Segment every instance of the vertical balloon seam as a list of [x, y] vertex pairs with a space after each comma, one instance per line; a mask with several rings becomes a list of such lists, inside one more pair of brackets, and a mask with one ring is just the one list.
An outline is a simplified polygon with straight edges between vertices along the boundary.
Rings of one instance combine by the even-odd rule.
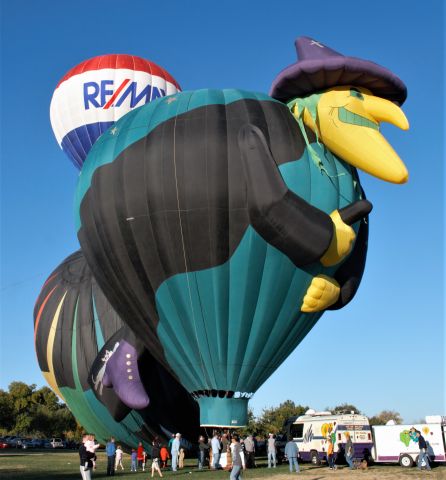
[[[189, 275], [189, 271], [187, 263], [186, 253], [181, 214], [179, 194], [176, 159], [176, 129], [178, 114], [175, 115], [173, 138], [173, 159], [174, 163], [175, 183], [177, 201], [178, 211], [178, 218], [180, 225], [181, 242], [182, 246], [186, 272], [186, 277], [188, 289], [191, 312], [193, 317], [194, 328], [195, 332], [195, 336], [203, 377], [206, 377], [204, 363], [199, 344], [195, 315], [192, 298]], [[188, 112], [190, 103], [194, 94], [193, 92], [188, 98], [188, 104], [186, 110]]]
[[94, 321], [96, 336], [96, 341], [98, 349], [98, 353], [100, 351], [105, 343], [99, 319], [97, 312], [95, 298], [93, 291], [92, 284], [92, 282], [90, 286], [91, 294], [91, 298], [93, 311]]
[[[57, 285], [52, 288], [52, 289], [45, 298], [40, 307], [37, 316], [35, 320], [34, 333], [34, 342], [36, 345], [36, 340], [37, 332], [40, 320], [44, 309], [47, 302], [57, 287]], [[41, 292], [42, 293], [43, 291], [43, 287]]]
[[[246, 374], [246, 370], [249, 366], [245, 368], [247, 358], [246, 355], [248, 354], [247, 349], [255, 323], [255, 319], [261, 290], [261, 286], [263, 279], [268, 251], [268, 246], [266, 242], [262, 239], [261, 238], [261, 243], [263, 246], [263, 263], [261, 260], [262, 268], [262, 275], [258, 285], [254, 311], [251, 312], [250, 317], [249, 335], [247, 335], [244, 339], [246, 343], [239, 351], [243, 356], [240, 362], [239, 368], [236, 376], [237, 380], [233, 387], [238, 391], [244, 391], [244, 389], [240, 383], [241, 379]], [[246, 115], [248, 119], [248, 122], [251, 122], [250, 110], [246, 107]], [[252, 229], [249, 221], [247, 229], [242, 239], [246, 236], [249, 237], [248, 230]], [[261, 110], [263, 115], [263, 119], [266, 123], [266, 118], [263, 106], [263, 104]], [[255, 243], [257, 235], [254, 234], [254, 237], [251, 237]], [[246, 106], [246, 100], [242, 100], [242, 105]], [[232, 258], [229, 263], [235, 264]], [[270, 137], [269, 132], [268, 133], [268, 137]], [[257, 96], [258, 101], [260, 100]]]
[[[271, 339], [275, 338], [277, 344], [277, 332], [275, 332], [279, 327], [279, 320], [286, 305], [286, 300], [293, 286], [293, 281], [288, 281], [288, 288], [280, 295], [281, 300], [277, 300], [278, 296], [278, 292], [276, 291], [272, 292], [276, 308], [274, 308], [276, 321], [273, 325], [269, 325], [269, 334], [263, 343], [263, 349], [254, 356], [255, 364], [252, 368], [250, 373], [251, 373], [246, 382], [249, 385], [253, 385], [257, 383], [260, 376], [264, 375], [265, 369], [271, 369], [271, 357], [274, 353], [274, 346], [271, 345]], [[285, 255], [281, 254], [278, 258], [280, 265], [277, 265], [277, 270], [282, 270], [285, 263], [289, 265], [290, 261]], [[271, 259], [271, 250], [275, 251], [275, 247], [268, 246], [267, 254]], [[290, 272], [293, 278], [296, 272]], [[291, 324], [293, 320], [289, 319], [287, 323]], [[296, 270], [295, 267], [290, 267]]]
[[52, 320], [48, 334], [47, 346], [46, 357], [47, 355], [48, 372], [42, 372], [45, 378], [50, 385], [57, 394], [63, 399], [63, 396], [60, 391], [56, 380], [53, 361], [54, 344], [55, 340], [56, 332], [61, 310], [67, 294], [66, 290], [62, 296]]
[[[90, 401], [82, 395], [84, 394], [80, 380], [77, 363], [77, 341], [78, 319], [78, 313], [79, 297], [77, 297], [75, 309], [74, 313], [73, 326], [72, 346], [71, 347], [73, 375], [75, 386], [73, 393], [78, 399], [79, 404], [84, 404], [79, 406], [81, 414], [82, 416], [82, 411], [94, 421], [90, 428], [92, 427], [95, 434], [104, 438], [107, 438], [107, 432], [103, 430], [100, 420], [98, 421], [97, 414], [98, 413], [91, 409]], [[74, 404], [78, 405], [75, 401]]]

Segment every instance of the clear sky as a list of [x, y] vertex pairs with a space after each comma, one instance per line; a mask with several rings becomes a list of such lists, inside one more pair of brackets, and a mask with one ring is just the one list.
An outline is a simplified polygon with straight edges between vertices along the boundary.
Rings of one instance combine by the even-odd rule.
[[83, 1], [14, 0], [2, 2], [1, 31], [2, 88], [1, 93], [1, 338], [0, 389], [15, 380], [44, 385], [33, 347], [33, 307], [39, 291], [50, 272], [66, 257], [79, 248], [74, 225], [73, 199], [78, 173], [59, 148], [51, 130], [48, 112], [52, 93], [60, 78], [72, 67], [87, 58], [107, 53], [129, 53], [147, 58], [166, 68], [185, 90], [201, 88], [238, 88], [266, 92], [278, 72], [295, 61], [294, 39], [301, 35], [311, 36], [343, 54], [366, 58], [389, 68], [408, 85], [408, 99], [403, 108], [412, 126], [407, 133], [389, 125], [383, 127], [384, 134], [405, 162], [410, 172], [410, 183], [397, 187], [361, 173], [362, 184], [374, 208], [371, 218], [368, 258], [362, 284], [353, 302], [339, 312], [327, 312], [290, 357], [259, 390], [251, 402], [256, 414], [287, 399], [319, 409], [349, 401], [370, 416], [384, 409], [397, 409], [408, 423], [430, 414], [446, 414], [445, 401], [444, 267], [444, 33], [443, 1], [416, 2], [381, 0], [370, 2], [321, 0], [317, 2], [296, 0], [268, 1], [210, 0], [157, 2], [137, 0], [122, 2], [114, 0]]

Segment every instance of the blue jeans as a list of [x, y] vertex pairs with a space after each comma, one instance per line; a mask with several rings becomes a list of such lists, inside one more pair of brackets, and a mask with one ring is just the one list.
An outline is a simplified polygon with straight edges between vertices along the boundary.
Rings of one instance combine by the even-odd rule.
[[171, 451], [172, 461], [172, 471], [177, 471], [178, 461], [178, 453], [180, 452], [175, 451]]
[[271, 463], [273, 463], [273, 466], [276, 467], [276, 452], [274, 451], [268, 451], [268, 468], [271, 468]]
[[239, 480], [241, 477], [241, 468], [243, 468], [239, 465], [233, 465], [230, 475], [230, 480]]
[[293, 472], [293, 464], [297, 473], [298, 472], [300, 471], [297, 459], [296, 457], [293, 457], [288, 459], [289, 461], [290, 472]]
[[419, 455], [417, 467], [420, 469], [423, 461], [424, 460], [426, 465], [426, 469], [429, 470], [431, 469], [429, 462], [429, 458], [426, 449], [421, 449]]
[[132, 460], [131, 463], [131, 470], [132, 472], [136, 472], [137, 470], [137, 462], [136, 460]]
[[220, 453], [213, 453], [213, 467], [216, 469], [220, 468], [220, 463], [219, 465], [220, 457]]
[[330, 468], [336, 468], [335, 463], [335, 458], [333, 454], [329, 455], [327, 457], [328, 464]]
[[345, 455], [345, 458], [348, 464], [350, 469], [351, 469], [355, 468], [353, 466], [353, 456]]
[[198, 459], [198, 469], [203, 469], [205, 458], [205, 452], [204, 450], [200, 450], [199, 452]]

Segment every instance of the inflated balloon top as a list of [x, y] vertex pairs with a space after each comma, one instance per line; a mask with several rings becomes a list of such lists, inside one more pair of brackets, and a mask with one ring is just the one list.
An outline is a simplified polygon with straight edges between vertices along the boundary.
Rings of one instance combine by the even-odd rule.
[[53, 131], [60, 146], [77, 168], [81, 168], [88, 153], [98, 137], [116, 121], [131, 110], [155, 99], [178, 92], [180, 87], [176, 80], [163, 68], [152, 62], [136, 56], [121, 54], [111, 54], [92, 58], [81, 63], [70, 70], [61, 80], [54, 91], [50, 108], [50, 115]]

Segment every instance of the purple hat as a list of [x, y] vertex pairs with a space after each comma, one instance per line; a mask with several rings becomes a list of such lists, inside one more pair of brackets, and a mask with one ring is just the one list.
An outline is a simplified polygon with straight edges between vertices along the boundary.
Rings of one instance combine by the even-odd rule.
[[404, 83], [397, 76], [387, 69], [373, 62], [352, 57], [347, 57], [308, 37], [299, 37], [295, 42], [298, 57], [298, 61], [281, 71], [271, 85], [270, 96], [281, 101], [287, 101], [299, 96], [303, 96], [336, 86], [351, 85], [367, 88], [375, 95], [389, 100], [401, 106], [407, 97], [407, 89]]

